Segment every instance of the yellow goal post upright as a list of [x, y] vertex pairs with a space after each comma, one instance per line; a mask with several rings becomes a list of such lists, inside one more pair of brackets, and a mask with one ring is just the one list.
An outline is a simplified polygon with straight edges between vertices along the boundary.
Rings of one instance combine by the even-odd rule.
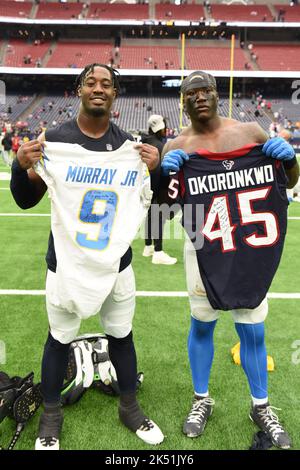
[[[184, 78], [185, 58], [185, 33], [182, 33], [181, 38], [181, 82]], [[184, 128], [183, 127], [183, 95], [184, 94], [180, 93], [180, 112], [179, 121], [180, 129]]]
[[229, 110], [228, 117], [231, 118], [232, 116], [232, 109], [233, 89], [233, 82], [234, 62], [234, 56], [235, 40], [235, 36], [236, 35], [232, 34], [231, 39], [231, 44], [230, 63], [230, 78], [229, 97]]

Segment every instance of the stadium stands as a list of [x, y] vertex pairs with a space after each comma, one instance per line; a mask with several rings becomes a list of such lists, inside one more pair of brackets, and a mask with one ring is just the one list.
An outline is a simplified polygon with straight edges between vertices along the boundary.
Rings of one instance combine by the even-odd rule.
[[91, 3], [88, 11], [87, 18], [90, 19], [111, 19], [115, 20], [126, 19], [130, 19], [141, 20], [149, 18], [148, 5], [144, 4], [133, 4], [115, 3], [111, 4], [105, 3]]
[[263, 5], [218, 5], [212, 4], [212, 11], [211, 15], [214, 20], [233, 21], [246, 21], [251, 22], [272, 21], [273, 17], [268, 7]]
[[104, 63], [108, 63], [110, 58], [112, 48], [111, 44], [106, 43], [72, 42], [59, 42], [52, 54], [47, 64], [47, 67], [70, 67], [79, 68], [84, 67], [88, 63], [97, 62]]
[[[26, 1], [6, 0], [0, 0], [0, 16], [17, 17], [29, 18], [32, 13], [35, 13], [34, 19], [75, 19], [79, 18], [115, 20], [141, 20], [154, 19], [166, 21], [178, 20], [193, 21], [198, 21], [204, 19], [213, 19], [217, 21], [248, 21], [252, 22], [267, 21], [300, 21], [300, 6], [296, 5], [292, 6], [284, 4], [276, 4], [269, 8], [268, 5], [235, 5], [211, 4], [211, 11], [209, 14], [200, 3], [196, 4], [192, 3], [180, 5], [176, 5], [173, 3], [156, 3], [154, 10], [154, 15], [149, 14], [152, 10], [148, 4], [130, 4], [117, 2], [112, 4], [104, 2], [86, 2], [82, 1], [62, 3], [58, 1], [47, 2], [46, 0], [42, 0], [38, 5], [33, 2]], [[274, 18], [274, 11], [279, 13]], [[282, 13], [279, 19], [278, 15], [281, 11]]]
[[82, 10], [82, 3], [49, 3], [41, 2], [37, 11], [36, 18], [39, 19], [69, 19], [73, 18], [77, 19]]
[[[41, 44], [27, 43], [21, 40], [10, 40], [7, 48], [4, 60], [4, 65], [12, 67], [35, 67], [38, 59], [42, 60], [48, 49], [50, 44], [51, 43], [47, 41]], [[25, 58], [27, 57], [28, 60], [26, 64]]]
[[136, 47], [132, 46], [124, 46], [120, 48], [120, 64], [121, 68], [144, 69], [180, 69], [180, 53], [179, 48], [168, 46], [155, 47], [147, 46], [140, 46]]
[[[230, 47], [189, 47], [189, 45], [186, 49], [186, 64], [188, 69], [224, 70], [228, 70], [230, 67]], [[245, 64], [248, 60], [243, 51], [239, 48], [235, 48], [235, 70], [244, 70]], [[250, 68], [252, 66], [249, 64]]]
[[284, 119], [285, 118], [293, 122], [300, 122], [300, 115], [299, 104], [293, 103], [291, 99], [287, 99], [281, 98], [283, 99], [278, 99], [273, 101], [272, 104], [272, 108], [273, 112], [278, 112], [280, 116]]
[[254, 45], [253, 49], [257, 57], [257, 63], [262, 70], [271, 70], [294, 71], [300, 71], [300, 46], [294, 45], [279, 45], [275, 47], [271, 45]]
[[199, 4], [197, 5], [186, 4], [182, 5], [176, 5], [170, 3], [166, 4], [159, 4], [155, 5], [155, 18], [159, 20], [169, 21], [172, 20], [176, 20], [199, 21], [200, 19], [205, 17], [205, 13], [202, 5]]
[[[137, 42], [136, 46], [124, 44], [119, 51], [117, 67], [124, 69], [180, 69], [180, 48], [178, 42], [174, 42], [174, 46], [140, 45]], [[112, 57], [113, 43], [96, 42], [62, 41], [57, 43], [55, 48], [51, 46], [52, 51], [47, 62], [42, 65], [46, 67], [53, 67], [80, 68], [89, 63], [94, 62], [109, 63]], [[256, 62], [260, 70], [300, 71], [300, 46], [293, 44], [288, 44], [277, 46], [273, 45], [255, 44], [253, 50], [257, 57]], [[186, 69], [228, 70], [230, 66], [230, 48], [224, 43], [220, 44], [216, 41], [207, 43], [201, 47], [191, 45], [188, 41], [186, 47], [185, 61]], [[12, 67], [35, 67], [38, 59], [42, 62], [50, 47], [50, 41], [36, 44], [18, 40], [10, 40], [8, 44], [4, 55], [3, 64]], [[235, 70], [244, 70], [247, 62], [249, 71], [253, 68], [245, 50], [236, 46], [234, 56]], [[31, 56], [30, 63], [25, 63], [24, 57]], [[200, 44], [195, 42], [192, 44]]]
[[[19, 117], [31, 104], [37, 95], [23, 96], [15, 94], [10, 94], [6, 96], [6, 101], [5, 105], [0, 105], [0, 119], [4, 119], [5, 121], [9, 121], [13, 123], [16, 123]], [[10, 107], [11, 113], [7, 112]]]
[[[174, 129], [179, 129], [179, 93], [178, 97], [172, 96], [122, 96], [117, 99], [114, 105], [114, 110], [119, 111], [119, 117], [113, 119], [121, 128], [130, 131], [146, 130], [148, 118], [152, 114], [160, 114], [168, 118], [168, 127]], [[78, 110], [79, 104], [78, 98], [74, 96], [65, 97], [61, 95], [48, 95], [41, 100], [26, 119], [29, 123], [30, 130], [34, 130], [44, 126], [48, 128], [54, 127], [62, 122], [75, 116]], [[232, 117], [243, 122], [247, 122], [256, 120], [263, 128], [267, 130], [271, 122], [271, 118], [265, 114], [263, 110], [260, 111], [261, 116], [255, 117], [255, 113], [256, 106], [249, 100], [243, 99], [235, 99], [233, 103]], [[228, 116], [229, 106], [228, 100], [221, 98], [219, 104], [219, 111], [221, 115]], [[0, 106], [0, 113], [6, 111], [8, 105], [4, 106]], [[189, 124], [184, 114], [183, 121], [183, 125]], [[28, 107], [34, 98], [31, 96], [28, 100]], [[25, 110], [27, 105], [23, 104]], [[21, 115], [18, 110], [17, 115]]]
[[279, 14], [280, 10], [284, 11], [283, 12], [283, 20], [286, 22], [300, 22], [300, 5], [294, 5], [292, 6], [284, 4], [278, 4], [280, 5], [275, 5], [275, 7]]
[[30, 14], [33, 4], [32, 2], [19, 2], [8, 0], [0, 0], [0, 16], [11, 17], [29, 18]]

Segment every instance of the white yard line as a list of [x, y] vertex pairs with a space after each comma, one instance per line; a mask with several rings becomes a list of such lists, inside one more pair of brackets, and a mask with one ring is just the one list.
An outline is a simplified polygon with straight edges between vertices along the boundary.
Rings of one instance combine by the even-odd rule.
[[9, 181], [11, 178], [10, 172], [0, 172], [0, 180], [5, 181]]
[[[183, 291], [137, 291], [136, 293], [137, 297], [176, 297], [174, 298], [183, 297], [188, 297], [187, 292]], [[45, 296], [45, 290], [27, 290], [5, 289], [0, 290], [0, 295], [17, 295], [40, 296]], [[274, 299], [300, 299], [300, 293], [269, 293], [267, 298]]]

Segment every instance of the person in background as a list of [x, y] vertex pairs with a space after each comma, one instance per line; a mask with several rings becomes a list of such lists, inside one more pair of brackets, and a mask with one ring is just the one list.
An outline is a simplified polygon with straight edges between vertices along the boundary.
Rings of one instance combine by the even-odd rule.
[[12, 149], [12, 135], [10, 132], [6, 132], [2, 140], [3, 151], [2, 152], [4, 162], [7, 166], [11, 166], [12, 160], [12, 155], [11, 157]]
[[[154, 211], [154, 204], [159, 204], [161, 201], [160, 197], [164, 188], [167, 189], [169, 179], [165, 177], [161, 177], [160, 186], [160, 191], [154, 191], [151, 207], [149, 209], [145, 226], [145, 246], [143, 252], [144, 257], [152, 257], [152, 263], [157, 264], [172, 265], [177, 262], [177, 258], [172, 257], [163, 251], [163, 233], [164, 225], [166, 220], [163, 214], [156, 211]], [[151, 115], [148, 121], [148, 134], [141, 134], [141, 141], [156, 147], [161, 155], [165, 140], [166, 134], [166, 122], [162, 115]]]

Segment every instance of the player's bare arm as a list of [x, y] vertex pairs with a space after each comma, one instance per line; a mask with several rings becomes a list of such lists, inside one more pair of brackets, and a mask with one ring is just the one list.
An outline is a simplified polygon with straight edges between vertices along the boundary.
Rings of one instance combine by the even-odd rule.
[[168, 141], [165, 145], [162, 152], [162, 159], [166, 153], [171, 150], [180, 149], [186, 150], [185, 147], [187, 143], [187, 139], [185, 135], [182, 132], [179, 136], [174, 139]]
[[261, 144], [265, 143], [268, 139], [268, 135], [263, 129], [257, 122], [251, 122], [242, 124], [246, 129], [246, 131], [249, 135], [249, 139], [252, 139], [248, 142], [250, 143], [256, 143]]

